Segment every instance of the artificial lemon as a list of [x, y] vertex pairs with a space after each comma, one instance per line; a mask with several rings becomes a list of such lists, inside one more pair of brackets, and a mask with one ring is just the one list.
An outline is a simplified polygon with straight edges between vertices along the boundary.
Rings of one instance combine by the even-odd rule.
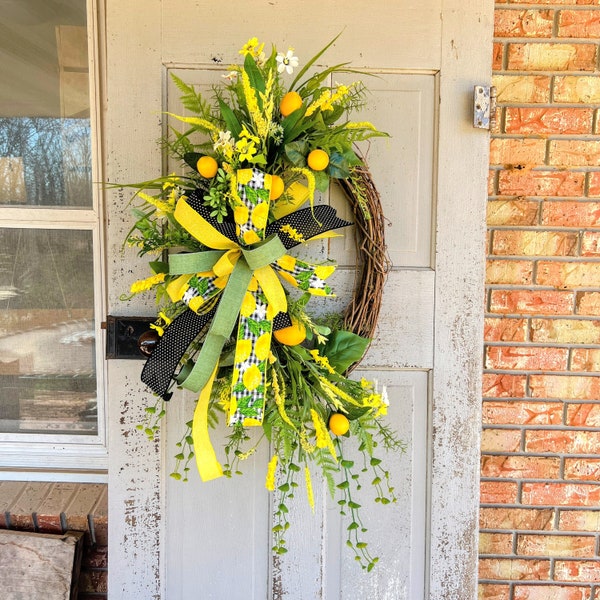
[[217, 174], [218, 168], [218, 163], [213, 157], [209, 156], [202, 156], [197, 162], [197, 169], [200, 175], [208, 179], [213, 178]]
[[283, 116], [286, 117], [298, 109], [302, 106], [302, 98], [298, 93], [294, 91], [290, 91], [284, 95], [280, 103], [280, 111]]
[[329, 161], [329, 157], [327, 153], [323, 150], [319, 149], [315, 149], [309, 153], [307, 159], [308, 165], [312, 170], [317, 171], [321, 171], [327, 168]]
[[293, 346], [302, 343], [306, 337], [306, 329], [303, 323], [292, 317], [292, 324], [291, 326], [274, 331], [273, 335], [278, 342], [285, 345]]
[[282, 178], [276, 175], [272, 175], [271, 181], [270, 200], [276, 200], [283, 194], [284, 188], [284, 182]]
[[334, 413], [330, 416], [328, 425], [331, 432], [337, 436], [341, 436], [347, 433], [349, 429], [350, 424], [348, 418], [344, 415], [340, 413]]

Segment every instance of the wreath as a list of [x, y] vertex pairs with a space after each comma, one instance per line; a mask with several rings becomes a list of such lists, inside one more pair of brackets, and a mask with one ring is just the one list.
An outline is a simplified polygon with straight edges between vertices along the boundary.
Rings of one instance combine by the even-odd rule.
[[[364, 569], [370, 571], [377, 562], [364, 540], [365, 529], [354, 494], [366, 477], [376, 490], [376, 501], [386, 505], [396, 499], [378, 450], [403, 450], [403, 444], [384, 421], [388, 403], [386, 393], [373, 382], [348, 378], [349, 371], [359, 363], [368, 347], [377, 322], [383, 286], [389, 266], [384, 239], [385, 224], [380, 199], [363, 156], [356, 150], [355, 143], [386, 135], [369, 122], [351, 120], [349, 115], [365, 104], [366, 88], [360, 80], [347, 85], [329, 83], [337, 74], [359, 73], [342, 64], [312, 72], [314, 65], [337, 37], [300, 68], [289, 86], [283, 83], [300, 66], [293, 50], [264, 52], [264, 44], [252, 37], [240, 51], [244, 63], [231, 66], [210, 100], [173, 74], [187, 115], [168, 114], [183, 127], [172, 127], [163, 142], [165, 150], [185, 167], [185, 174], [171, 174], [131, 186], [136, 189], [135, 223], [125, 241], [142, 255], [153, 255], [151, 276], [133, 283], [127, 298], [149, 290], [156, 294], [158, 317], [151, 326], [157, 341], [142, 371], [142, 380], [154, 393], [157, 401], [146, 408], [147, 418], [137, 427], [153, 438], [173, 392], [182, 387], [199, 394], [194, 413], [178, 444], [173, 478], [187, 480], [194, 458], [202, 481], [240, 473], [241, 465], [264, 439], [273, 453], [266, 470], [266, 488], [277, 495], [272, 551], [286, 553], [285, 533], [290, 526], [287, 505], [303, 478], [308, 503], [313, 509], [312, 472], [320, 470], [343, 515], [349, 518], [347, 543]], [[317, 192], [327, 192], [331, 181], [340, 183], [351, 204], [359, 257], [354, 296], [344, 315], [315, 316], [307, 310], [311, 298], [333, 296], [328, 280], [336, 267], [332, 261], [311, 262], [303, 256], [311, 241], [334, 237], [351, 223], [340, 218], [332, 207], [316, 202]], [[224, 417], [230, 429], [221, 465], [210, 441], [208, 429]], [[348, 458], [351, 442], [351, 437], [365, 459], [359, 465]], [[262, 427], [263, 434], [253, 446], [247, 428]]]

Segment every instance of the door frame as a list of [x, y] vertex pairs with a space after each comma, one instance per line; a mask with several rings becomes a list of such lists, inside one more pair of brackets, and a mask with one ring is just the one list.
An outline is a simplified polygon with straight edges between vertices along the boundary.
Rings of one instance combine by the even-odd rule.
[[[485, 203], [487, 192], [489, 133], [472, 127], [472, 93], [475, 85], [488, 85], [491, 75], [493, 0], [442, 0], [443, 14], [438, 143], [438, 170], [436, 182], [434, 369], [430, 380], [431, 390], [429, 502], [429, 570], [425, 584], [430, 600], [474, 600], [477, 596], [477, 562], [479, 462], [485, 249]], [[164, 493], [164, 448], [160, 441], [142, 446], [132, 432], [143, 417], [143, 407], [135, 400], [144, 396], [138, 368], [129, 361], [111, 361], [108, 371], [109, 385], [109, 495], [110, 553], [109, 589], [111, 600], [137, 598], [141, 600], [164, 598], [165, 571], [163, 503]], [[108, 182], [152, 179], [164, 166], [156, 140], [161, 133], [164, 84], [147, 87], [147, 72], [162, 73], [160, 19], [139, 20], [139, 7], [116, 0], [106, 0], [107, 81], [108, 106], [105, 114], [106, 174]], [[108, 217], [107, 253], [109, 314], [152, 314], [152, 303], [121, 303], [117, 296], [136, 276], [143, 277], [144, 266], [131, 249], [122, 253], [120, 245], [128, 227], [121, 219], [128, 199], [127, 192], [111, 190], [105, 192]], [[125, 57], [143, 60], [148, 69], [126, 73], [119, 65]], [[127, 112], [110, 109], [113, 95], [128, 96]], [[144, 0], [145, 13], [161, 13], [161, 0]], [[133, 26], [129, 36], [120, 35], [124, 15]]]

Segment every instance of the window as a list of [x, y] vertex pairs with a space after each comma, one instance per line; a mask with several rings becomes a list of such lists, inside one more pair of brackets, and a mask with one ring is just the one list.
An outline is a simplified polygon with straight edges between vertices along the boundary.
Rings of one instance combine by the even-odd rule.
[[95, 151], [97, 76], [88, 66], [95, 63], [96, 42], [88, 31], [88, 21], [94, 25], [95, 11], [82, 0], [5, 0], [0, 18], [0, 468], [43, 470], [102, 470], [106, 465], [102, 346], [98, 328], [102, 307], [101, 230], [96, 181], [100, 180]]

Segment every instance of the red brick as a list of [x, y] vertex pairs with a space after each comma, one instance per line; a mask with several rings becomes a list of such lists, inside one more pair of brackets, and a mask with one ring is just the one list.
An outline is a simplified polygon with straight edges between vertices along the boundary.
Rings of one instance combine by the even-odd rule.
[[517, 494], [518, 490], [516, 482], [485, 481], [481, 481], [480, 486], [480, 502], [484, 504], [512, 504], [517, 502]]
[[576, 256], [578, 234], [555, 231], [531, 230], [498, 230], [493, 232], [492, 254], [497, 255], [526, 256]]
[[531, 71], [594, 71], [596, 64], [596, 44], [538, 43], [515, 43], [508, 45], [508, 70]]
[[595, 171], [588, 173], [589, 180], [588, 189], [588, 197], [600, 197], [600, 171]]
[[600, 432], [582, 431], [542, 430], [529, 430], [525, 432], [525, 448], [526, 452], [541, 453], [588, 454], [595, 454], [600, 446]]
[[580, 583], [587, 582], [598, 583], [600, 571], [600, 561], [567, 561], [557, 560], [555, 566], [555, 574], [554, 578], [558, 581], [570, 581]]
[[521, 439], [521, 431], [517, 429], [494, 429], [484, 428], [482, 432], [481, 449], [482, 453], [505, 452], [516, 452], [520, 449]]
[[552, 196], [579, 196], [583, 194], [585, 177], [583, 173], [563, 170], [559, 171], [535, 170], [506, 170], [499, 173], [498, 188], [498, 193], [502, 195], [531, 196], [547, 197]]
[[561, 557], [586, 558], [594, 556], [595, 545], [596, 541], [594, 537], [588, 536], [541, 535], [523, 534], [517, 535], [517, 554], [528, 556]]
[[542, 211], [541, 224], [556, 227], [575, 227], [579, 228], [600, 226], [600, 203], [596, 202], [566, 201], [546, 201], [541, 204]]
[[600, 166], [600, 141], [592, 140], [551, 140], [549, 143], [549, 164], [560, 167], [573, 167], [590, 166], [595, 167]]
[[503, 62], [504, 44], [496, 42], [493, 44], [493, 48], [492, 69], [495, 70], [501, 70], [503, 67]]
[[600, 316], [600, 292], [580, 292], [576, 294], [576, 311], [578, 315], [595, 316]]
[[528, 108], [506, 107], [506, 133], [513, 134], [592, 134], [594, 109], [586, 108]]
[[532, 342], [550, 342], [568, 344], [596, 344], [600, 343], [600, 321], [596, 321], [579, 319], [532, 319], [531, 325], [532, 337]]
[[503, 554], [507, 555], [512, 553], [512, 534], [494, 533], [480, 533], [479, 538], [479, 553], [482, 554], [495, 554], [493, 555]]
[[548, 458], [532, 456], [492, 456], [484, 455], [482, 459], [481, 477], [488, 477], [518, 479], [555, 479], [559, 476], [560, 462], [560, 458]]
[[490, 165], [540, 165], [544, 164], [546, 148], [546, 143], [543, 139], [521, 138], [500, 138], [496, 137], [491, 140], [490, 145]]
[[533, 266], [533, 261], [518, 260], [489, 259], [486, 264], [486, 283], [491, 284], [500, 284], [523, 285], [532, 284]]
[[550, 37], [552, 33], [553, 19], [553, 11], [549, 10], [514, 10], [496, 9], [495, 14], [494, 33], [495, 37], [532, 37], [539, 38]]
[[554, 81], [553, 96], [555, 103], [568, 103], [597, 104], [600, 100], [600, 79], [596, 76], [566, 75], [564, 76], [557, 76]]
[[596, 459], [566, 458], [564, 466], [564, 479], [568, 480], [591, 481], [600, 481], [600, 459]]
[[497, 89], [497, 99], [500, 104], [505, 103], [546, 103], [550, 101], [551, 81], [551, 77], [544, 75], [529, 75], [501, 74], [503, 75], [493, 75], [492, 82]]
[[[593, 399], [600, 398], [600, 378], [585, 376], [541, 375], [531, 375], [529, 379], [529, 384], [532, 398], [551, 398], [574, 399]], [[575, 425], [578, 423], [569, 423]]]
[[513, 508], [503, 507], [497, 508], [491, 507], [482, 507], [480, 510], [480, 529], [531, 530], [539, 531], [552, 529], [554, 514], [554, 509], [548, 509]]
[[572, 350], [570, 370], [573, 371], [600, 371], [600, 349], [576, 348]]
[[495, 313], [504, 314], [560, 315], [571, 314], [573, 310], [574, 292], [542, 290], [533, 290], [517, 290], [513, 291], [499, 290], [492, 290], [490, 297], [490, 310]]
[[540, 261], [538, 264], [538, 271], [536, 280], [536, 284], [565, 288], [588, 287], [600, 287], [600, 263], [588, 262], [560, 262]]
[[581, 256], [586, 256], [593, 257], [600, 256], [600, 232], [593, 232], [587, 231], [582, 233], [581, 240]]
[[507, 580], [511, 581], [520, 580], [548, 580], [550, 573], [550, 561], [534, 559], [510, 559], [484, 558], [479, 561], [480, 568], [479, 573], [480, 579], [499, 580]]
[[513, 425], [557, 425], [562, 424], [563, 403], [514, 401], [510, 402], [492, 401], [485, 401], [483, 404], [483, 420], [484, 424], [489, 424], [500, 425], [504, 424]]
[[507, 585], [480, 583], [478, 587], [478, 600], [510, 600], [510, 587]]
[[[587, 403], [583, 404], [570, 404], [567, 408], [566, 425], [577, 427], [600, 427], [600, 404]], [[590, 398], [596, 400], [600, 397], [600, 395], [595, 395]], [[598, 378], [582, 378], [580, 379], [600, 379]]]
[[558, 37], [583, 38], [595, 38], [600, 37], [600, 12], [596, 10], [563, 10], [559, 11], [558, 32]]
[[108, 566], [108, 550], [107, 546], [96, 546], [83, 553], [82, 560], [82, 568], [89, 569], [106, 569]]
[[510, 200], [500, 199], [487, 202], [487, 222], [488, 226], [493, 226], [516, 225], [520, 226], [535, 225], [538, 219], [539, 202], [535, 201], [515, 200]]
[[497, 346], [487, 348], [485, 360], [485, 368], [499, 370], [539, 370], [562, 371], [567, 370], [568, 358], [568, 349], [564, 348], [525, 346]]
[[522, 489], [522, 503], [526, 505], [567, 506], [579, 507], [580, 506], [597, 506], [600, 501], [600, 485], [595, 484], [575, 483], [530, 483], [524, 482]]
[[517, 585], [514, 589], [514, 596], [513, 600], [591, 600], [591, 588], [566, 586], [561, 586], [557, 584], [551, 585]]
[[483, 398], [521, 398], [525, 396], [525, 392], [526, 376], [522, 375], [499, 374], [483, 373]]
[[600, 530], [600, 510], [561, 510], [559, 518], [559, 530], [566, 531], [583, 531], [596, 532]]
[[500, 341], [512, 341], [521, 342], [526, 341], [527, 333], [527, 319], [505, 318], [495, 318], [486, 318], [484, 321], [484, 339], [489, 342]]

